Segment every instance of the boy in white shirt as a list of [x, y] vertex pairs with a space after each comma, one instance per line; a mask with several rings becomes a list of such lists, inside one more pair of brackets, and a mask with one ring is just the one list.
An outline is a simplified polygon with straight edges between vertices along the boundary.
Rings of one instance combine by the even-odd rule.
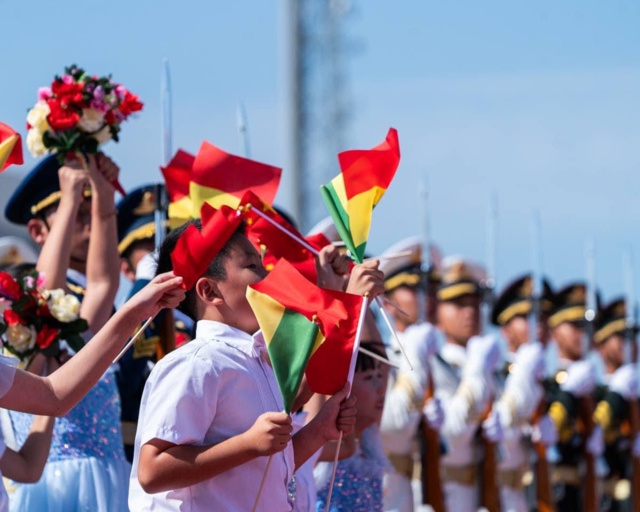
[[[332, 397], [314, 419], [292, 437], [291, 417], [283, 412], [283, 403], [261, 336], [248, 334], [258, 331], [258, 323], [245, 295], [247, 286], [264, 278], [267, 273], [256, 250], [241, 232], [235, 232], [227, 242], [205, 273], [187, 293], [181, 308], [198, 320], [195, 339], [162, 359], [154, 368], [147, 382], [142, 400], [130, 486], [129, 506], [132, 510], [221, 511], [252, 510], [268, 460], [272, 456], [258, 510], [292, 511], [295, 499], [294, 469], [300, 466], [327, 441], [337, 439], [340, 431], [349, 434], [355, 421], [355, 398], [346, 399], [347, 387]], [[377, 264], [357, 273], [360, 283], [349, 291], [380, 293], [382, 289]], [[158, 273], [171, 267], [170, 255], [183, 228], [168, 235], [160, 251]]]

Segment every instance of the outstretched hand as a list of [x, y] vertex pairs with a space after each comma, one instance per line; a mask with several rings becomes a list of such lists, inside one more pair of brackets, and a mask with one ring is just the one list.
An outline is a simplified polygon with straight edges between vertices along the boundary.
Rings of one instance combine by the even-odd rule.
[[154, 316], [164, 308], [175, 308], [183, 301], [186, 293], [183, 287], [183, 281], [182, 277], [174, 275], [172, 271], [157, 276], [130, 299], [126, 302], [125, 307], [133, 312], [142, 319]]

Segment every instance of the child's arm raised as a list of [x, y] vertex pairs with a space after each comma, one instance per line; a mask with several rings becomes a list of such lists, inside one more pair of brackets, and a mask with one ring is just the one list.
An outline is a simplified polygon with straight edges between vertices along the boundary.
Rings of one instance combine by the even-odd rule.
[[349, 392], [349, 386], [345, 385], [343, 389], [327, 400], [314, 418], [293, 436], [294, 455], [296, 468], [300, 467], [304, 462], [329, 441], [338, 440], [341, 431], [346, 436], [354, 429], [356, 417], [356, 396], [346, 399]]
[[177, 445], [160, 439], [153, 439], [142, 446], [138, 466], [138, 479], [143, 490], [148, 493], [155, 493], [190, 486], [205, 481], [260, 456], [268, 456], [283, 450], [291, 439], [292, 426], [290, 416], [283, 412], [270, 412], [260, 415], [254, 424], [248, 431], [212, 446]]
[[8, 392], [0, 398], [0, 407], [25, 412], [55, 416], [61, 416], [67, 413], [96, 383], [107, 369], [130, 335], [141, 322], [166, 307], [176, 307], [184, 298], [181, 277], [176, 277], [170, 272], [158, 276], [126, 303], [93, 338], [93, 342], [82, 348], [70, 361], [47, 377], [40, 377], [18, 370], [15, 374], [12, 385]]

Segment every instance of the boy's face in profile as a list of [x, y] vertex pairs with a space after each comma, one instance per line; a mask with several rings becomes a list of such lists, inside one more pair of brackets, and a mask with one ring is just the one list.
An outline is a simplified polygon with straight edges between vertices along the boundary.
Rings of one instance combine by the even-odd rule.
[[259, 329], [255, 316], [246, 298], [246, 290], [249, 285], [260, 281], [266, 277], [268, 273], [264, 267], [260, 256], [252, 244], [245, 236], [237, 238], [229, 251], [229, 255], [223, 263], [226, 273], [226, 280], [217, 282], [218, 289], [225, 303], [225, 309], [226, 323], [246, 332], [252, 334]]

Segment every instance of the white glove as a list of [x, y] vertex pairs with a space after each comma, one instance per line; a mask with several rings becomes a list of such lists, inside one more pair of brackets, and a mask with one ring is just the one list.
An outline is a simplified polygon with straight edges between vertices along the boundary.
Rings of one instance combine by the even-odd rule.
[[633, 457], [638, 458], [640, 457], [640, 435], [636, 435], [632, 445], [632, 453]]
[[586, 443], [586, 451], [595, 457], [599, 457], [604, 453], [605, 445], [604, 438], [604, 434], [603, 430], [600, 425], [595, 425], [592, 433]]
[[155, 277], [156, 273], [157, 265], [157, 253], [154, 251], [143, 256], [138, 263], [135, 276], [136, 280], [140, 279], [151, 280]]
[[515, 367], [514, 371], [519, 377], [532, 378], [536, 382], [541, 381], [544, 376], [545, 370], [545, 363], [544, 350], [542, 344], [538, 342], [531, 342], [523, 345], [517, 350], [514, 363]]
[[583, 360], [572, 363], [567, 370], [567, 379], [560, 385], [561, 390], [568, 392], [578, 397], [588, 396], [594, 390], [596, 383], [596, 372], [591, 360]]
[[428, 426], [433, 430], [439, 431], [444, 423], [445, 418], [445, 414], [439, 399], [434, 397], [427, 400], [427, 401], [423, 409], [423, 413], [426, 419]]
[[438, 349], [438, 342], [435, 328], [430, 323], [424, 322], [420, 324], [414, 324], [409, 327], [403, 332], [402, 341], [407, 345], [412, 347], [422, 362], [426, 363], [429, 358], [437, 353]]
[[534, 443], [540, 443], [546, 446], [555, 445], [558, 441], [558, 433], [554, 423], [549, 416], [545, 414], [545, 415], [541, 417], [537, 424], [533, 425], [531, 433], [531, 438]]
[[501, 443], [504, 439], [504, 432], [498, 411], [494, 410], [482, 424], [483, 437], [490, 442], [495, 443]]
[[496, 337], [489, 335], [484, 336], [475, 336], [470, 339], [467, 344], [466, 363], [463, 372], [463, 379], [466, 376], [488, 376], [495, 370], [500, 358], [500, 346]]
[[638, 370], [634, 364], [625, 364], [613, 373], [609, 385], [610, 390], [619, 394], [626, 400], [631, 400], [637, 397], [638, 391]]

